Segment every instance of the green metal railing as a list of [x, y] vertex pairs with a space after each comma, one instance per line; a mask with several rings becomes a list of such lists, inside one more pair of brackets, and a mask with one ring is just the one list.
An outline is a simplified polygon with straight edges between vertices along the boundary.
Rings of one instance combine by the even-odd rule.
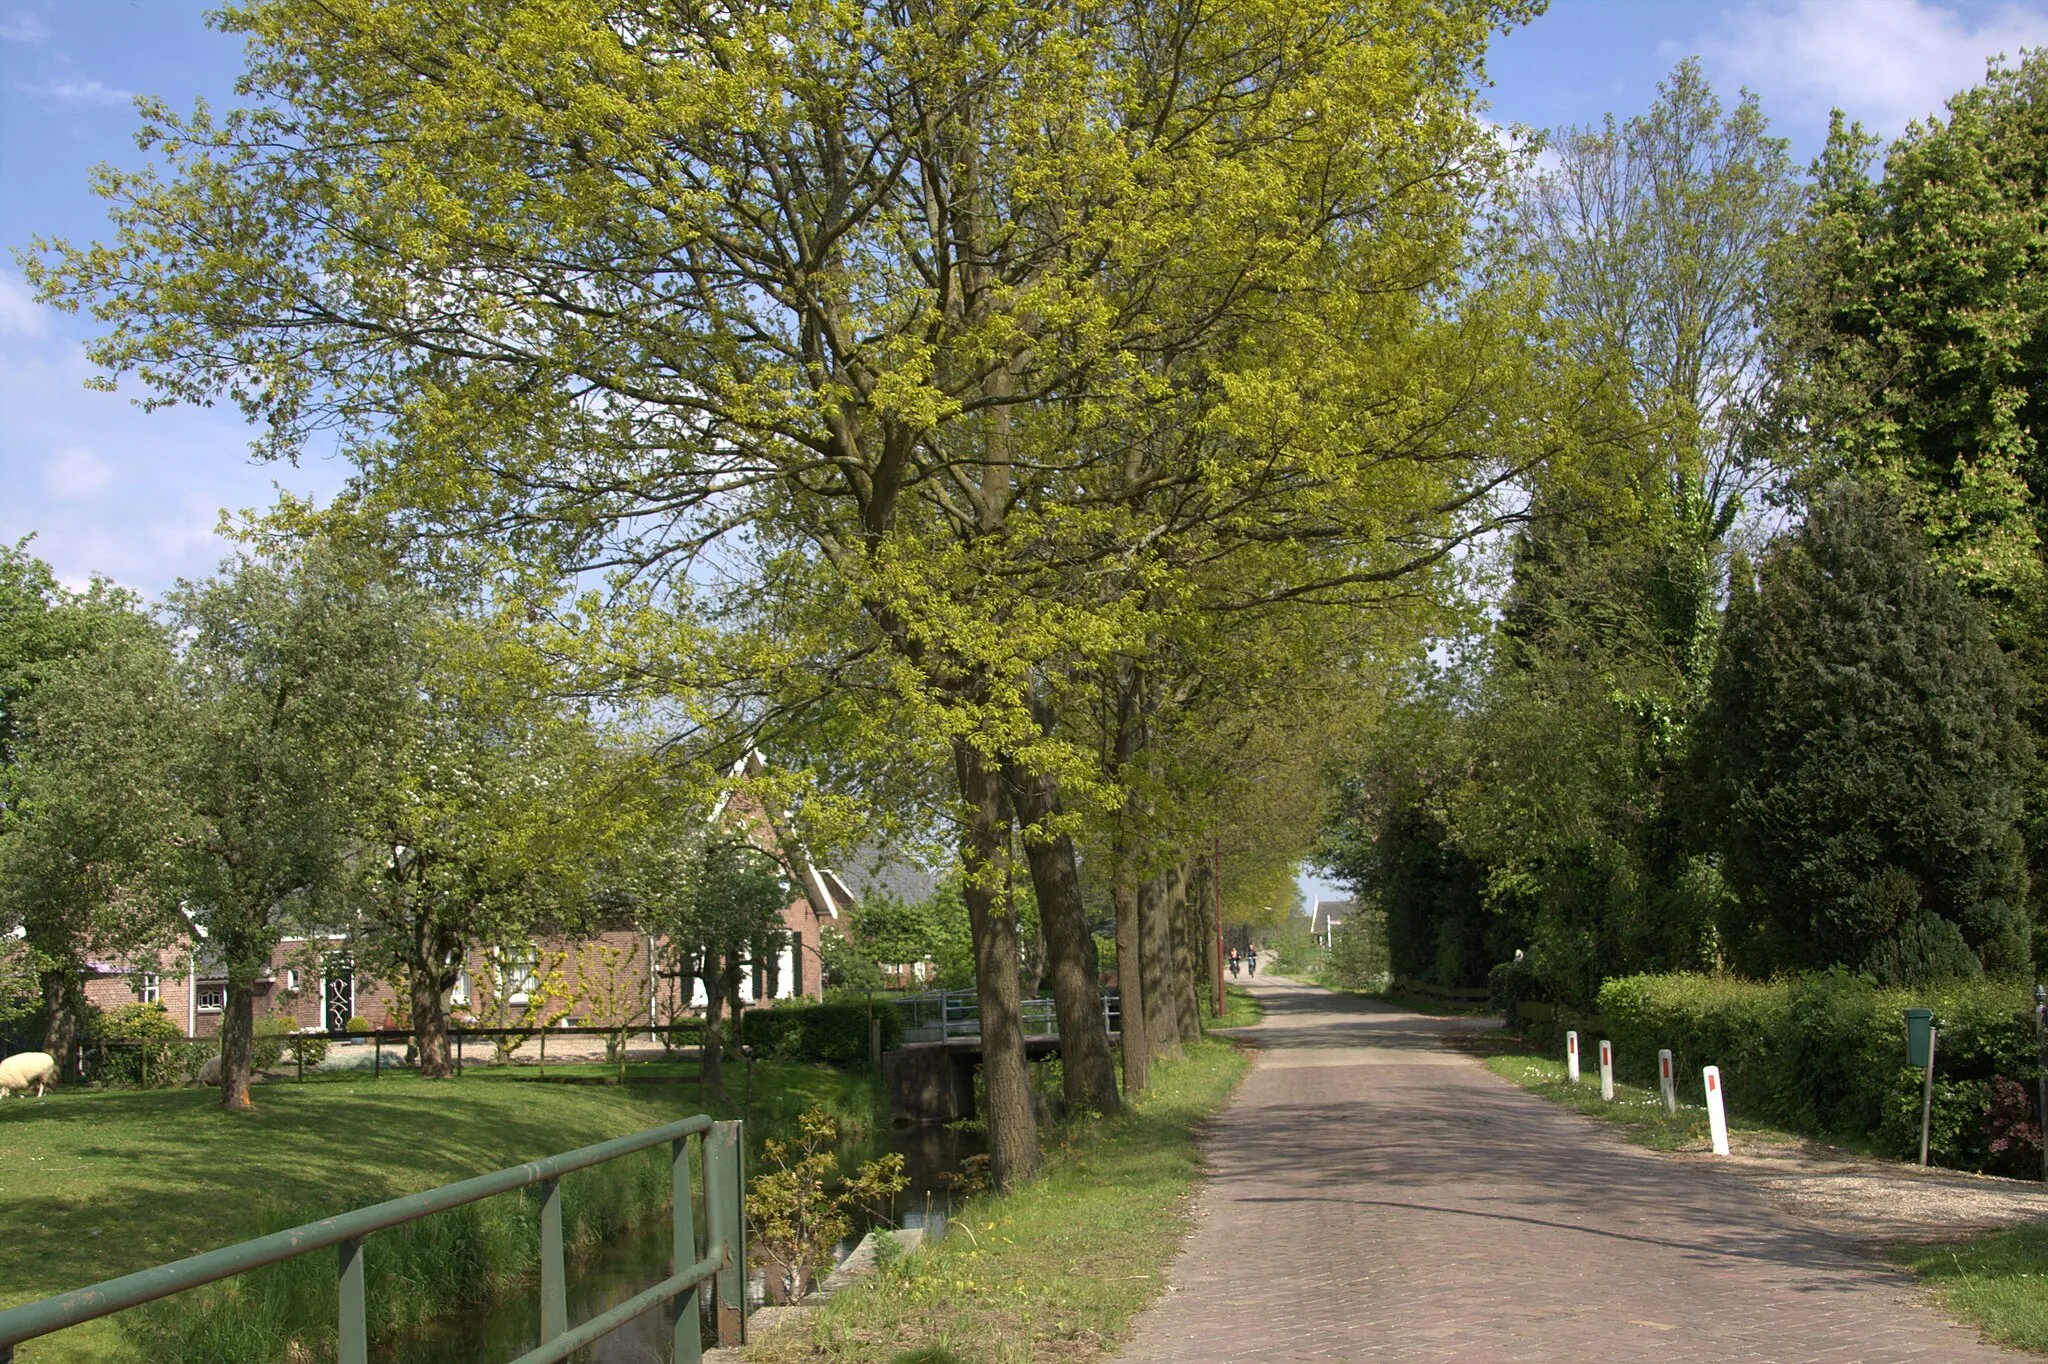
[[[701, 1357], [698, 1287], [713, 1276], [717, 1338], [722, 1345], [744, 1342], [745, 1240], [742, 1192], [744, 1185], [742, 1123], [698, 1115], [645, 1131], [317, 1221], [0, 1312], [0, 1364], [13, 1364], [15, 1344], [329, 1246], [337, 1248], [340, 1270], [338, 1364], [368, 1364], [368, 1343], [363, 1253], [368, 1235], [450, 1209], [535, 1184], [542, 1185], [540, 1217], [540, 1345], [511, 1364], [554, 1364], [664, 1302], [675, 1304], [674, 1361], [695, 1364]], [[572, 1328], [569, 1324], [559, 1180], [563, 1175], [667, 1142], [671, 1145], [673, 1256], [676, 1272], [620, 1305]], [[705, 1257], [697, 1257], [687, 1137], [699, 1135], [708, 1241]]]

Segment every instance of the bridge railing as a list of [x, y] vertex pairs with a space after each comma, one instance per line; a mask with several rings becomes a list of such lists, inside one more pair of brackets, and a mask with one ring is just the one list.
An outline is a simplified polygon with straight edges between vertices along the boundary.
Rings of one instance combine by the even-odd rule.
[[[959, 1038], [978, 1038], [982, 1032], [977, 992], [958, 989], [897, 996], [891, 1000], [903, 1021], [902, 1041], [907, 1043], [944, 1041]], [[1058, 1034], [1059, 1030], [1053, 999], [1036, 997], [1021, 1001], [1023, 1031], [1028, 1037]], [[1120, 1019], [1118, 991], [1108, 990], [1101, 993], [1105, 1024], [1109, 1032], [1119, 1031]]]
[[[368, 1236], [436, 1213], [535, 1184], [540, 1185], [540, 1344], [511, 1364], [555, 1364], [665, 1302], [674, 1306], [673, 1359], [682, 1364], [701, 1360], [698, 1285], [715, 1277], [714, 1302], [720, 1344], [742, 1344], [744, 1333], [743, 1143], [741, 1122], [718, 1122], [700, 1114], [645, 1131], [356, 1210], [0, 1311], [0, 1364], [13, 1364], [16, 1344], [310, 1252], [335, 1246], [340, 1263], [337, 1364], [368, 1364], [368, 1340], [363, 1253]], [[670, 1146], [674, 1273], [610, 1310], [572, 1327], [568, 1321], [565, 1258], [559, 1181], [562, 1175], [666, 1143]], [[699, 1136], [708, 1245], [702, 1259], [697, 1254], [687, 1138]]]

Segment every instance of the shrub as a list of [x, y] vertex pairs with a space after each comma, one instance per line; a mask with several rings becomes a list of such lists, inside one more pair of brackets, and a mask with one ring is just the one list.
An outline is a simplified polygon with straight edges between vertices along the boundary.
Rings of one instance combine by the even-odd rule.
[[[868, 1012], [865, 1003], [785, 1005], [771, 1009], [747, 1011], [742, 1024], [743, 1040], [754, 1049], [756, 1055], [827, 1063], [845, 1067], [865, 1066], [868, 1055]], [[874, 1016], [881, 1020], [884, 1049], [899, 1043], [903, 1026], [895, 1008], [878, 1001]]]
[[1519, 1004], [1525, 1000], [1536, 1001], [1544, 998], [1532, 964], [1525, 959], [1520, 961], [1507, 961], [1496, 964], [1488, 973], [1489, 1008], [1500, 1015], [1507, 1030], [1518, 1033], [1526, 1030], [1528, 1021], [1520, 1017]]
[[1917, 1154], [1923, 1072], [1906, 1064], [1905, 1008], [1931, 1006], [1939, 1032], [1932, 1153], [1943, 1165], [1979, 1170], [2012, 1158], [2010, 1098], [1995, 1087], [2000, 1078], [2030, 1085], [2038, 1073], [2027, 986], [2018, 982], [1970, 980], [1919, 991], [1881, 989], [1868, 979], [1838, 968], [1768, 983], [1688, 974], [1625, 977], [1607, 982], [1599, 1003], [1620, 1075], [1654, 1084], [1656, 1052], [1671, 1049], [1682, 1092], [1701, 1100], [1700, 1069], [1709, 1064], [1720, 1066], [1731, 1110], [1809, 1134], [1860, 1141], [1899, 1157]]
[[151, 1087], [172, 1084], [185, 1077], [178, 1053], [186, 1043], [182, 1029], [160, 1002], [121, 1005], [100, 1016], [95, 1031], [96, 1039], [110, 1043], [98, 1076], [107, 1083], [141, 1085], [145, 1074]]
[[301, 1054], [306, 1067], [318, 1066], [326, 1057], [329, 1044], [325, 1037], [300, 1035], [293, 1019], [280, 1016], [266, 1016], [255, 1020], [253, 1051], [255, 1067], [259, 1069], [276, 1068], [290, 1056], [295, 1066]]
[[1322, 974], [1326, 983], [1343, 988], [1366, 990], [1385, 989], [1390, 981], [1385, 917], [1376, 910], [1361, 909], [1334, 931]]
[[373, 1030], [368, 1020], [360, 1016], [352, 1016], [345, 1020], [344, 1031], [351, 1034], [367, 1034]]

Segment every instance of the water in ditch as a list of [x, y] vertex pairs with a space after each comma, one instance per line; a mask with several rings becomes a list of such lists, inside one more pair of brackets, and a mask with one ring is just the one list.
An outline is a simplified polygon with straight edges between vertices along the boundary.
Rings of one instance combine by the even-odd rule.
[[[538, 1286], [485, 1307], [456, 1313], [383, 1344], [376, 1354], [394, 1364], [501, 1364], [535, 1347], [539, 1340]], [[842, 1152], [843, 1161], [856, 1162], [890, 1151], [903, 1155], [909, 1186], [897, 1199], [887, 1225], [927, 1228], [928, 1234], [941, 1236], [952, 1207], [954, 1177], [968, 1160], [986, 1150], [981, 1133], [928, 1126], [895, 1129]], [[673, 1272], [669, 1222], [658, 1217], [569, 1267], [569, 1320], [582, 1322], [624, 1301]], [[671, 1364], [672, 1318], [668, 1307], [652, 1310], [573, 1357], [582, 1364]], [[837, 1249], [843, 1259], [866, 1231], [884, 1223], [882, 1218], [857, 1217], [855, 1234]], [[764, 1276], [756, 1269], [748, 1277], [749, 1309], [762, 1302]]]

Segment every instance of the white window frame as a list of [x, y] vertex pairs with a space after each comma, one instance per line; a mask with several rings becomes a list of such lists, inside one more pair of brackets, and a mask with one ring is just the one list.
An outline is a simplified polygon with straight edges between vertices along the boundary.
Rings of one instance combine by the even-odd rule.
[[451, 1006], [459, 1008], [467, 1008], [470, 1003], [470, 980], [468, 971], [464, 968], [459, 970], [457, 979], [450, 991], [449, 1001]]
[[[228, 988], [223, 984], [199, 984], [195, 996], [197, 1013], [224, 1013]], [[209, 1000], [217, 1001], [209, 1004]]]
[[136, 991], [139, 1001], [144, 1004], [159, 1003], [161, 999], [161, 986], [159, 973], [145, 972], [140, 974]]
[[526, 1006], [540, 985], [538, 974], [539, 954], [536, 949], [523, 949], [507, 955], [500, 969], [500, 979], [504, 986], [506, 1000], [510, 1005]]

